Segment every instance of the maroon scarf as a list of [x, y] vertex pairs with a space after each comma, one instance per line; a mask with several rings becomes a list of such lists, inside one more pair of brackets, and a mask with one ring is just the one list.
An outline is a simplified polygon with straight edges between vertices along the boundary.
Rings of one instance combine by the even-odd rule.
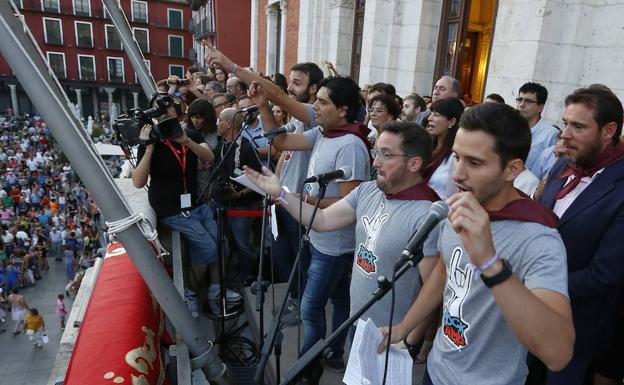
[[527, 222], [532, 222], [544, 225], [553, 228], [557, 228], [559, 224], [559, 219], [553, 212], [538, 202], [533, 200], [527, 195], [516, 189], [521, 198], [510, 202], [500, 210], [496, 211], [488, 211], [490, 221], [509, 220], [515, 220]]
[[368, 139], [368, 135], [371, 131], [369, 128], [362, 124], [357, 122], [353, 122], [331, 129], [323, 128], [321, 131], [322, 135], [329, 138], [334, 138], [349, 134], [355, 135], [363, 141], [366, 146], [369, 150], [372, 148], [372, 145]]
[[562, 171], [557, 177], [557, 179], [562, 179], [567, 178], [572, 175], [576, 176], [555, 195], [555, 199], [560, 200], [577, 187], [583, 177], [592, 177], [598, 171], [624, 158], [624, 142], [619, 142], [615, 145], [610, 145], [602, 151], [590, 166], [583, 168], [571, 163], [567, 164]]
[[395, 194], [385, 194], [387, 200], [424, 200], [434, 202], [440, 200], [440, 198], [437, 193], [424, 182], [421, 182], [410, 187]]

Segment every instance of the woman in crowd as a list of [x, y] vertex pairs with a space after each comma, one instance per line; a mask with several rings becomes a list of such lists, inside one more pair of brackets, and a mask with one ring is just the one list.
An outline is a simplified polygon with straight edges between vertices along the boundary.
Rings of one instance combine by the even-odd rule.
[[401, 108], [394, 97], [394, 96], [384, 94], [380, 94], [372, 98], [368, 103], [368, 111], [370, 119], [370, 124], [373, 129], [369, 135], [369, 139], [374, 142], [380, 132], [383, 125], [398, 118], [401, 112]]
[[423, 173], [423, 177], [430, 187], [434, 189], [441, 199], [445, 199], [454, 193], [456, 189], [452, 179], [452, 147], [464, 107], [458, 99], [452, 98], [438, 100], [431, 105], [431, 113], [428, 120], [426, 128], [433, 139], [434, 148], [432, 160]]

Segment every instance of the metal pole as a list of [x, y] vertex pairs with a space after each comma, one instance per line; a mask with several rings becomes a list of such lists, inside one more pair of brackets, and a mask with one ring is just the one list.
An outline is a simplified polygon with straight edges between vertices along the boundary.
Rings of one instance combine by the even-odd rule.
[[118, 0], [102, 0], [113, 23], [119, 34], [121, 40], [130, 62], [136, 73], [139, 82], [147, 98], [157, 91], [154, 79], [148, 69], [143, 55], [138, 44], [134, 38], [131, 28]]
[[[132, 212], [101, 158], [97, 153], [92, 142], [78, 118], [70, 109], [70, 102], [36, 44], [16, 6], [11, 2], [0, 1], [0, 47], [0, 51], [38, 110], [45, 119], [62, 149], [88, 190], [94, 192], [97, 203], [105, 217], [112, 221], [128, 218]], [[208, 379], [219, 384], [232, 384], [226, 373], [226, 367], [219, 359], [212, 343], [200, 331], [160, 261], [155, 255], [136, 224], [123, 231], [119, 232], [118, 237], [154, 296], [187, 345], [194, 358], [193, 363], [202, 368]]]

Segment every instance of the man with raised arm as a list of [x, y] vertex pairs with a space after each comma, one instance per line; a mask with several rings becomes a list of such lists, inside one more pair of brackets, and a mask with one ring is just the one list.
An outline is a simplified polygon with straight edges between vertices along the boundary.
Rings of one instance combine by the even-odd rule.
[[[309, 130], [317, 125], [316, 118], [312, 105], [316, 100], [318, 84], [324, 77], [322, 70], [314, 63], [307, 62], [295, 64], [291, 69], [287, 91], [288, 95], [284, 93], [282, 89], [270, 81], [252, 72], [238, 66], [216, 49], [210, 47], [210, 51], [206, 59], [208, 63], [216, 63], [232, 71], [237, 77], [250, 86], [254, 81], [265, 91], [266, 99], [257, 104], [262, 117], [264, 131], [269, 131], [277, 127], [270, 108], [267, 104], [266, 100], [279, 106], [292, 117], [289, 123], [295, 133], [302, 133]], [[278, 225], [279, 237], [272, 240], [272, 252], [277, 272], [284, 280], [289, 277], [299, 246], [299, 236], [301, 227], [282, 207], [276, 207], [276, 214]], [[283, 150], [278, 163], [277, 172], [283, 185], [291, 191], [299, 191], [301, 185], [307, 174], [311, 152]], [[299, 282], [295, 280], [288, 306], [288, 311], [293, 314], [288, 316], [286, 323], [291, 324], [296, 324], [298, 317]]]
[[[450, 210], [448, 220], [441, 224], [438, 247], [442, 256], [405, 317], [392, 331], [392, 342], [399, 342], [432, 311], [442, 304], [443, 317], [427, 362], [427, 370], [423, 384], [450, 385], [478, 384], [483, 385], [524, 385], [528, 371], [526, 363], [527, 350], [537, 356], [553, 371], [562, 369], [570, 360], [575, 337], [567, 288], [566, 255], [562, 240], [556, 229], [558, 222], [554, 213], [513, 188], [513, 181], [524, 168], [524, 162], [529, 151], [531, 134], [526, 120], [515, 110], [507, 105], [486, 103], [472, 108], [463, 114], [453, 148], [455, 159], [453, 178], [459, 191], [448, 199]], [[387, 327], [382, 329], [387, 338]], [[385, 341], [380, 347], [381, 352], [385, 347]]]
[[[359, 310], [377, 288], [377, 278], [381, 275], [392, 278], [392, 270], [397, 258], [428, 211], [433, 201], [440, 199], [435, 192], [422, 181], [421, 171], [431, 158], [431, 138], [423, 128], [414, 123], [396, 121], [387, 124], [378, 139], [372, 152], [374, 160], [373, 165], [378, 171], [376, 181], [363, 182], [346, 196], [330, 206], [319, 210], [312, 226], [313, 230], [320, 232], [328, 232], [355, 225], [355, 248], [350, 289], [351, 297], [351, 314]], [[420, 288], [420, 278], [426, 278], [437, 261], [437, 231], [433, 231], [425, 244], [423, 252], [425, 256], [415, 269], [410, 269], [396, 284], [397, 299], [394, 314], [396, 320], [404, 316]], [[295, 193], [286, 193], [278, 177], [265, 168], [262, 175], [247, 168], [244, 172], [261, 188], [278, 199], [286, 211], [296, 220], [306, 224], [310, 222], [313, 205], [304, 202], [301, 219], [299, 215], [299, 200]], [[363, 320], [370, 318], [379, 325], [388, 323], [391, 306], [390, 296], [386, 296], [362, 315]]]

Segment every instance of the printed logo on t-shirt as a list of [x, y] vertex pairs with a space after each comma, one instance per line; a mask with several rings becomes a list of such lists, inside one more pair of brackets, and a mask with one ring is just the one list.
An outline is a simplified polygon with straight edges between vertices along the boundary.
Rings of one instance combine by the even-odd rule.
[[289, 151], [285, 151], [284, 154], [283, 163], [288, 163], [290, 160], [292, 156], [292, 153]]
[[387, 220], [389, 216], [387, 213], [383, 214], [382, 213], [385, 204], [381, 203], [371, 219], [367, 215], [362, 216], [362, 224], [367, 236], [366, 240], [364, 244], [360, 244], [356, 256], [356, 266], [369, 275], [373, 274], [377, 272], [377, 262], [378, 257], [374, 255], [377, 240], [383, 225]]
[[453, 252], [449, 267], [447, 271], [447, 288], [452, 292], [444, 306], [443, 321], [443, 334], [456, 348], [461, 349], [465, 348], [468, 344], [467, 331], [471, 325], [463, 318], [462, 306], [470, 291], [473, 271], [470, 267], [470, 262], [462, 269], [459, 265], [463, 251], [459, 246]]

